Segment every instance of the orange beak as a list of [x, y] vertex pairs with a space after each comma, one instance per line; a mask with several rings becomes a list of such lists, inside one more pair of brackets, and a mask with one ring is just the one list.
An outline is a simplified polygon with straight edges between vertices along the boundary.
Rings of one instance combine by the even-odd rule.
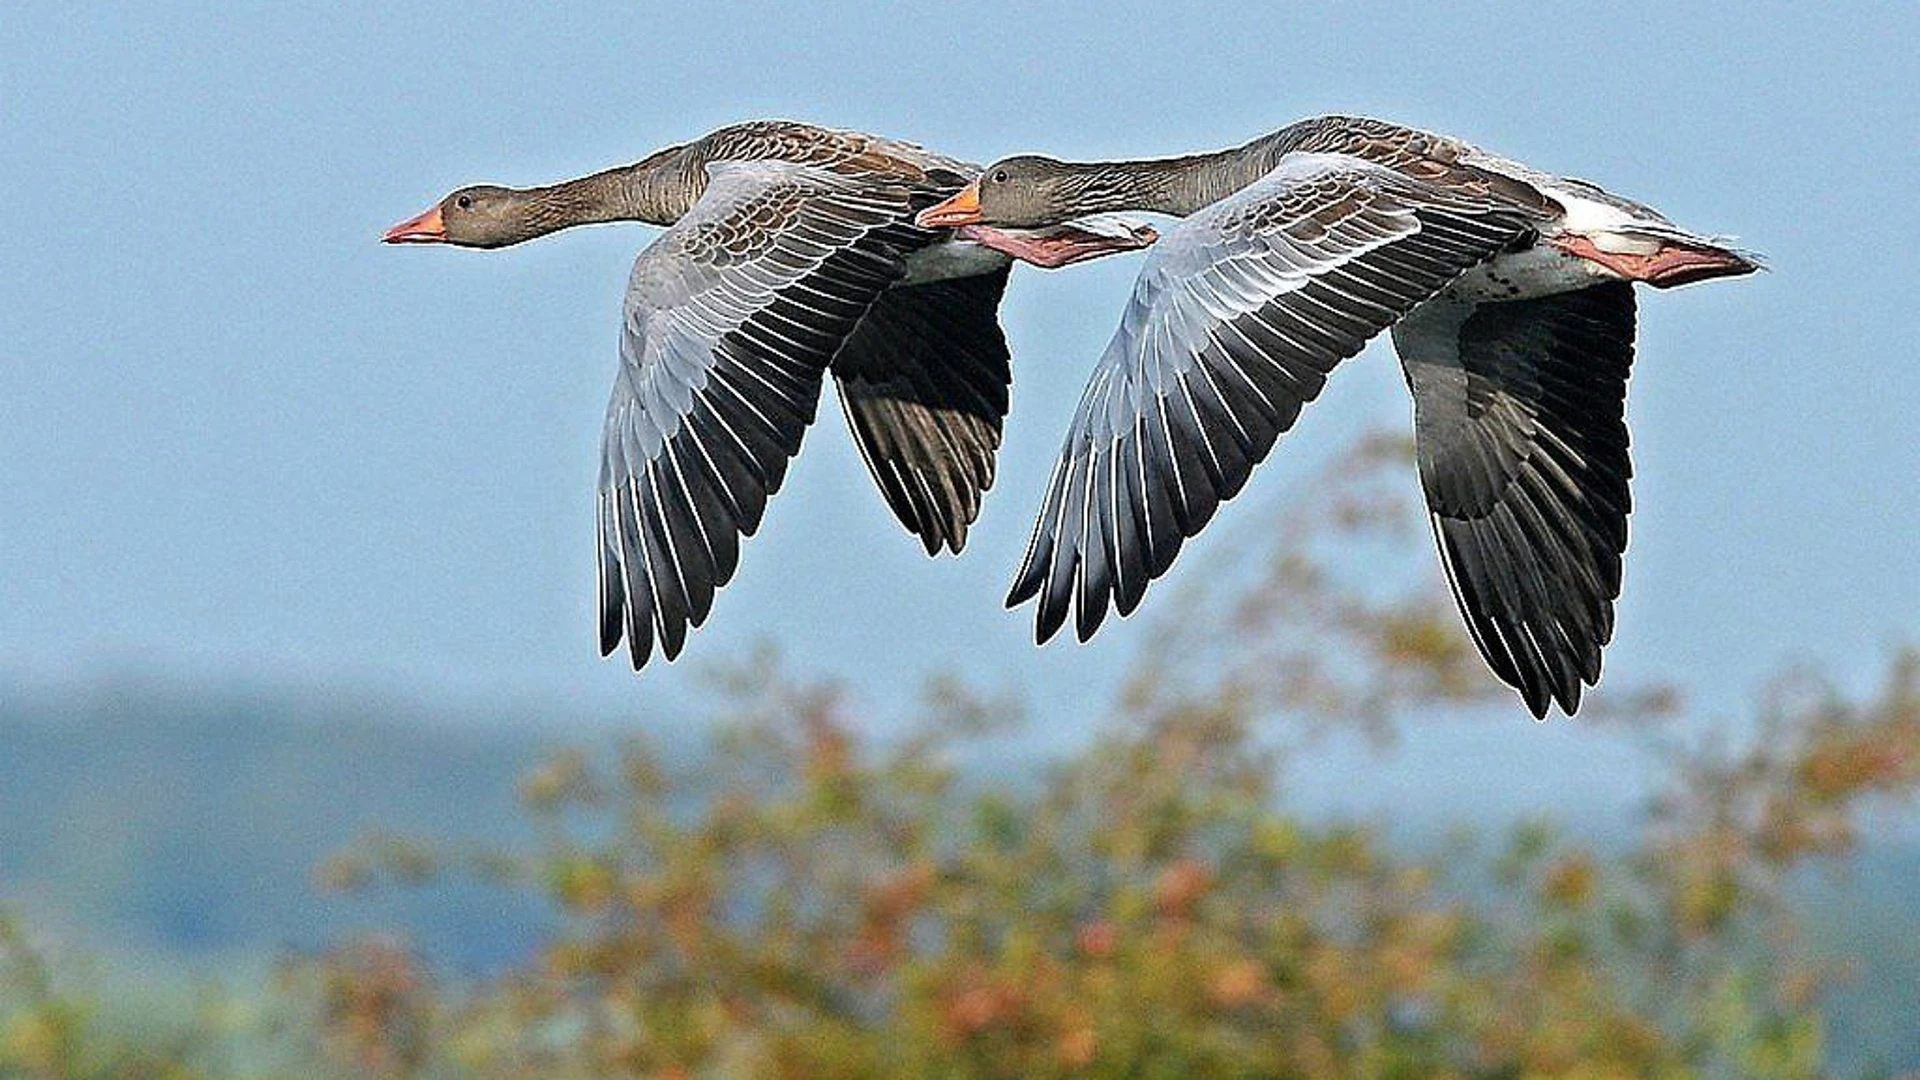
[[444, 243], [448, 239], [440, 206], [436, 205], [418, 216], [396, 225], [386, 231], [381, 242], [392, 244], [409, 243]]
[[970, 184], [951, 197], [919, 213], [914, 220], [917, 225], [924, 228], [945, 227], [955, 227], [982, 222], [978, 181]]

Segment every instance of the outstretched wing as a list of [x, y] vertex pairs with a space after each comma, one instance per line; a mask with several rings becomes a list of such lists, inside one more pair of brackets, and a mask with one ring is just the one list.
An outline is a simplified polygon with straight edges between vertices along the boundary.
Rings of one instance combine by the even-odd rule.
[[1624, 403], [1636, 332], [1632, 285], [1621, 280], [1536, 299], [1475, 303], [1445, 295], [1416, 310], [1392, 330], [1415, 399], [1417, 455], [1432, 524], [1452, 589], [1479, 649], [1499, 678], [1518, 689], [1537, 718], [1555, 701], [1571, 715], [1585, 685], [1598, 681], [1602, 647], [1611, 637], [1630, 507], [1630, 462]]
[[657, 635], [668, 660], [680, 652], [688, 626], [704, 622], [716, 589], [729, 580], [737, 564], [739, 536], [752, 534], [814, 414], [824, 370], [874, 301], [905, 273], [891, 236], [909, 213], [909, 193], [904, 186], [855, 180], [818, 168], [781, 162], [716, 163], [701, 201], [638, 257], [625, 300], [620, 369], [606, 418], [598, 499], [601, 648], [606, 655], [626, 637], [635, 669], [646, 663]]
[[1039, 597], [1035, 637], [1045, 642], [1075, 607], [1077, 636], [1084, 641], [1099, 627], [1111, 600], [1123, 617], [1136, 607], [1149, 581], [1167, 571], [1185, 538], [1198, 534], [1223, 500], [1233, 497], [1336, 365], [1460, 274], [1524, 236], [1532, 226], [1528, 211], [1494, 196], [1435, 187], [1347, 155], [1291, 153], [1260, 180], [1183, 221], [1153, 246], [1118, 329], [1081, 400], [1008, 604]]
[[1011, 267], [996, 272], [891, 289], [871, 308], [833, 362], [843, 408], [867, 466], [898, 519], [921, 538], [930, 556], [944, 547], [958, 554], [994, 475], [995, 457], [1009, 400], [1010, 356], [996, 313]]

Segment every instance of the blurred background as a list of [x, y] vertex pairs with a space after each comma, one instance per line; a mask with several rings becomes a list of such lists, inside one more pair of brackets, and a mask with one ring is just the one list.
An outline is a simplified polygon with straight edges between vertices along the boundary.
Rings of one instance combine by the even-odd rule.
[[[0, 762], [0, 1075], [201, 1075], [997, 1075], [1873, 1075], [1920, 1069], [1920, 835], [1907, 808], [1920, 765], [1913, 643], [1920, 638], [1920, 389], [1913, 55], [1920, 14], [1904, 5], [1224, 5], [629, 5], [142, 6], [22, 3], [0, 20], [0, 103], [10, 146], [0, 176]], [[1016, 275], [1003, 308], [1017, 379], [996, 485], [964, 558], [930, 561], [889, 516], [829, 406], [683, 661], [635, 675], [594, 648], [593, 487], [626, 271], [649, 228], [582, 229], [502, 252], [382, 248], [378, 234], [463, 183], [535, 184], [587, 173], [741, 119], [784, 116], [911, 139], [977, 162], [1028, 149], [1070, 157], [1152, 156], [1223, 146], [1322, 111], [1366, 113], [1453, 134], [1538, 167], [1583, 176], [1767, 253], [1772, 273], [1644, 298], [1629, 412], [1635, 451], [1633, 538], [1608, 675], [1578, 719], [1534, 724], [1466, 647], [1417, 513], [1404, 385], [1384, 342], [1345, 366], [1264, 469], [1143, 606], [1087, 646], [1032, 647], [1028, 613], [999, 606], [1081, 384], [1118, 318], [1138, 257]]]

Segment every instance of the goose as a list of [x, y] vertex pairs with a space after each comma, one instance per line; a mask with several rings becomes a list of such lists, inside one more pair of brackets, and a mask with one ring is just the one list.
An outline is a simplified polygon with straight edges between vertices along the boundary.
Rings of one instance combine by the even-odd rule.
[[1759, 270], [1758, 257], [1681, 228], [1654, 210], [1585, 181], [1543, 173], [1444, 136], [1365, 117], [1325, 116], [1303, 120], [1234, 149], [1178, 158], [1081, 164], [1022, 154], [990, 164], [976, 181], [916, 217], [921, 226], [1033, 228], [1094, 212], [1151, 211], [1183, 218], [1149, 251], [1121, 320], [1080, 401], [1007, 605], [1036, 600], [1035, 640], [1044, 644], [1072, 613], [1082, 642], [1100, 627], [1110, 604], [1123, 618], [1262, 461], [1338, 364], [1388, 329], [1414, 402], [1416, 458], [1431, 526], [1451, 589], [1481, 656], [1540, 719], [1553, 701], [1569, 716], [1600, 675], [1602, 648], [1612, 637], [1630, 505], [1625, 393], [1635, 342], [1635, 282], [1663, 288]]
[[633, 669], [641, 670], [658, 642], [665, 659], [674, 660], [736, 569], [741, 537], [753, 535], [812, 419], [825, 373], [833, 373], [845, 415], [868, 469], [894, 514], [933, 553], [961, 550], [992, 477], [1010, 385], [1009, 351], [996, 315], [1014, 256], [1047, 267], [1150, 244], [1154, 233], [1113, 219], [1027, 232], [927, 230], [912, 223], [913, 213], [962, 188], [979, 168], [902, 141], [788, 121], [754, 121], [723, 128], [627, 165], [545, 187], [464, 186], [382, 236], [386, 243], [502, 248], [577, 225], [632, 220], [668, 227], [636, 258], [625, 294], [617, 376], [605, 419], [597, 498], [599, 642], [604, 657], [626, 640]]

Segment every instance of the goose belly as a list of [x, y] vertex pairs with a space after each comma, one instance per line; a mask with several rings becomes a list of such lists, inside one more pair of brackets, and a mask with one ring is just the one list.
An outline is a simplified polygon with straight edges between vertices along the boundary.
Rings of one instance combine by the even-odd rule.
[[1562, 250], [1549, 243], [1539, 242], [1522, 250], [1502, 253], [1464, 273], [1445, 291], [1461, 299], [1475, 302], [1529, 299], [1582, 289], [1602, 281], [1621, 279], [1621, 275], [1597, 263]]
[[921, 248], [908, 255], [905, 261], [907, 274], [902, 284], [910, 285], [982, 275], [999, 270], [1012, 262], [1008, 256], [971, 241], [948, 239]]

